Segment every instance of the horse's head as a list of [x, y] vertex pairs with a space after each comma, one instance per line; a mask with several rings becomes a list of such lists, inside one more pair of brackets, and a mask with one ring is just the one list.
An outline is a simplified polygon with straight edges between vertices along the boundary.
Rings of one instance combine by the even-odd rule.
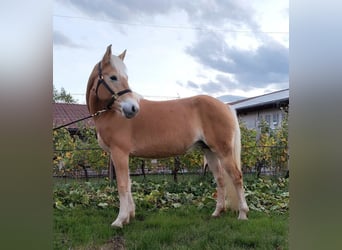
[[95, 94], [97, 98], [101, 103], [105, 103], [105, 106], [114, 108], [118, 110], [127, 118], [132, 118], [138, 113], [139, 109], [139, 97], [134, 93], [130, 90], [128, 83], [128, 77], [126, 71], [126, 67], [123, 61], [126, 53], [126, 50], [119, 55], [118, 56], [112, 55], [111, 49], [111, 45], [109, 45], [101, 62], [96, 65], [93, 72], [91, 76], [92, 80], [92, 90]]

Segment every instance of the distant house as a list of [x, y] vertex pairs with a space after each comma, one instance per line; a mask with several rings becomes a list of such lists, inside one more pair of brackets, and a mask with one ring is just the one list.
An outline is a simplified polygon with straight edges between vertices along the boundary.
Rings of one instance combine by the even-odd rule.
[[[90, 115], [87, 106], [83, 104], [77, 104], [57, 103], [53, 103], [53, 127], [55, 127], [86, 117]], [[94, 123], [92, 118], [85, 120], [69, 125], [66, 127], [69, 131], [71, 134], [75, 134], [80, 126], [94, 127]]]
[[272, 130], [280, 126], [283, 118], [284, 112], [281, 110], [289, 106], [289, 89], [284, 89], [286, 90], [282, 90], [258, 96], [244, 99], [229, 103], [232, 107], [236, 109], [237, 114], [240, 119], [246, 123], [247, 128], [252, 129], [258, 129], [259, 124], [261, 120], [265, 120], [269, 125]]

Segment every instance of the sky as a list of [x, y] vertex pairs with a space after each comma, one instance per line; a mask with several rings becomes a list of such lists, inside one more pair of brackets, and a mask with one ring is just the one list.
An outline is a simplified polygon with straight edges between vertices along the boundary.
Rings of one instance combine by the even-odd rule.
[[54, 0], [53, 13], [53, 85], [59, 91], [62, 87], [80, 103], [85, 104], [85, 91], [89, 76], [95, 64], [101, 60], [108, 45], [112, 43], [112, 52], [117, 55], [127, 49], [124, 62], [127, 68], [129, 84], [132, 90], [150, 100], [162, 100], [186, 97], [201, 94], [211, 95], [227, 102], [246, 97], [250, 97], [288, 88], [289, 84], [288, 68], [289, 60], [289, 2], [282, 0], [260, 0], [256, 1], [240, 0], [201, 0], [195, 1], [173, 0], [124, 0]]

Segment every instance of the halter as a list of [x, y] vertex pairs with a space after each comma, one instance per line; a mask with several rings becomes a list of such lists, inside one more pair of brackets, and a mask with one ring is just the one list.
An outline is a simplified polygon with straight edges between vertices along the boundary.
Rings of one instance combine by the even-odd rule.
[[53, 128], [53, 130], [56, 130], [67, 126], [75, 123], [81, 121], [94, 117], [98, 116], [107, 111], [110, 110], [111, 107], [116, 100], [121, 96], [127, 93], [133, 92], [130, 90], [132, 89], [125, 89], [118, 92], [117, 93], [113, 91], [105, 81], [103, 76], [102, 73], [101, 62], [99, 62], [98, 67], [98, 77], [99, 77], [96, 89], [96, 94], [98, 97], [98, 89], [101, 83], [102, 84], [105, 86], [105, 87], [110, 93], [112, 95], [106, 107], [86, 117], [78, 119], [74, 121], [70, 122], [66, 124], [61, 125], [57, 127]]
[[98, 67], [98, 77], [99, 77], [96, 89], [96, 94], [98, 97], [98, 89], [101, 84], [103, 84], [105, 88], [109, 91], [112, 96], [107, 105], [107, 109], [110, 109], [114, 102], [121, 96], [127, 93], [133, 92], [130, 90], [132, 89], [125, 89], [118, 92], [117, 93], [112, 90], [106, 82], [102, 74], [101, 62], [99, 62]]

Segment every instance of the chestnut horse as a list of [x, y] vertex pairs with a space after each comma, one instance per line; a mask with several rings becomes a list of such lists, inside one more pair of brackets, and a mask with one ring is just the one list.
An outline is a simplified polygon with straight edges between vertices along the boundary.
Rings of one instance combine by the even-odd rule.
[[210, 169], [213, 173], [217, 186], [217, 204], [212, 216], [219, 216], [221, 212], [226, 210], [227, 204], [231, 209], [239, 211], [238, 219], [247, 219], [248, 206], [245, 200], [242, 175], [240, 163], [240, 130], [235, 111], [223, 103], [212, 97], [203, 95], [188, 98], [166, 101], [152, 101], [146, 100], [130, 90], [124, 61], [126, 50], [118, 56], [112, 55], [111, 45], [109, 45], [102, 60], [96, 64], [89, 78], [86, 95], [87, 106], [91, 114], [99, 113], [94, 118], [99, 144], [105, 151], [109, 152], [115, 167], [120, 204], [119, 214], [112, 226], [121, 227], [129, 222], [135, 215], [135, 206], [131, 192], [131, 184], [129, 172], [129, 156], [136, 156], [146, 158], [160, 158], [181, 155], [197, 145], [202, 147]]

